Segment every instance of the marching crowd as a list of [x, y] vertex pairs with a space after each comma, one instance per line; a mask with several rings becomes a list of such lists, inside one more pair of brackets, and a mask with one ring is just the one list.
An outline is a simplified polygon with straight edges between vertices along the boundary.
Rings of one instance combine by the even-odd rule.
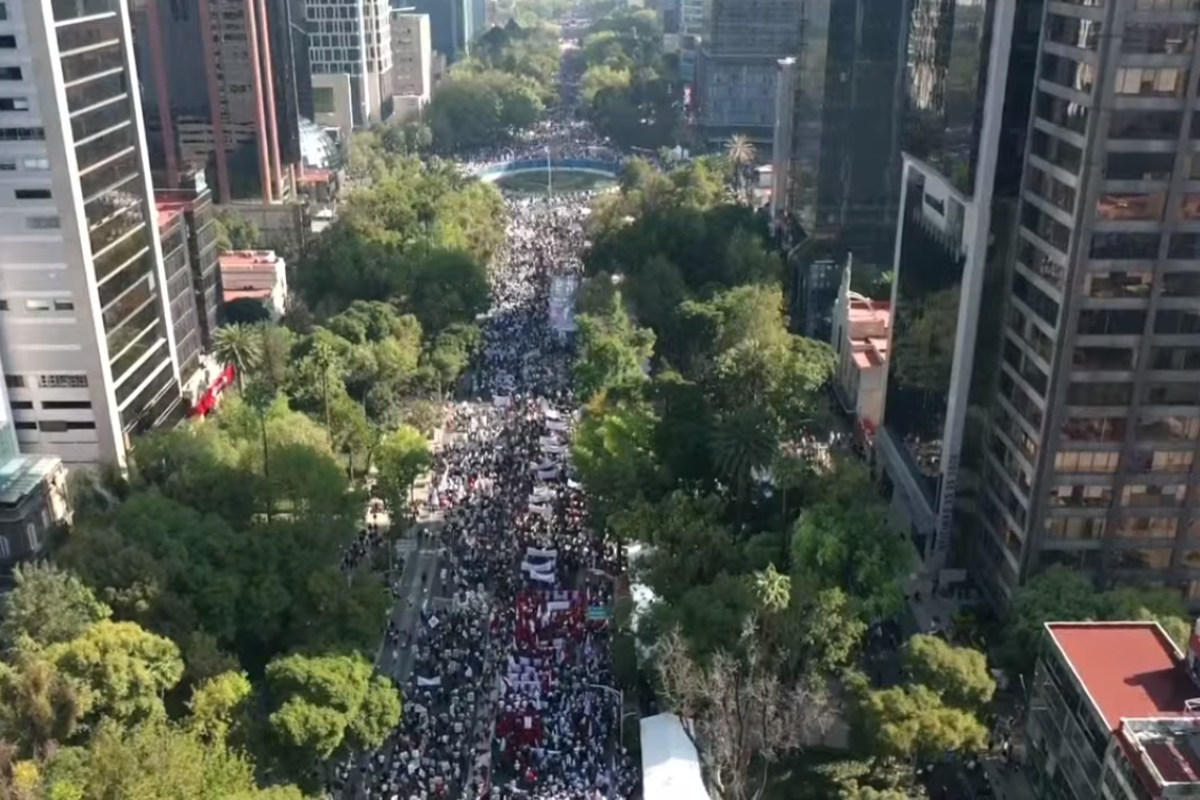
[[[419, 579], [438, 590], [423, 608], [411, 637], [390, 624], [384, 646], [412, 648], [412, 668], [403, 685], [404, 713], [400, 725], [366, 762], [358, 796], [388, 800], [467, 798], [550, 800], [631, 800], [640, 794], [640, 771], [620, 743], [621, 695], [613, 686], [609, 621], [613, 605], [611, 577], [622, 568], [620, 547], [587, 529], [581, 487], [572, 480], [567, 454], [576, 411], [568, 378], [570, 306], [582, 269], [586, 196], [512, 199], [505, 250], [493, 266], [493, 305], [484, 324], [483, 347], [474, 371], [475, 391], [484, 401], [457, 404], [448, 424], [453, 436], [437, 455], [426, 503], [444, 511], [437, 565]], [[530, 151], [545, 153], [546, 141], [565, 142], [587, 142], [586, 130], [559, 118]], [[496, 153], [497, 160], [521, 158], [518, 148]]]

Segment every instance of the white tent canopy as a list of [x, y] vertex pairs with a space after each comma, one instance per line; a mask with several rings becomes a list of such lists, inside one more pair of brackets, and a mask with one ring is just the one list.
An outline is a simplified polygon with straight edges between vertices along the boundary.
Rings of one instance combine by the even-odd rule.
[[673, 714], [660, 714], [640, 719], [640, 726], [644, 800], [710, 800], [702, 779], [700, 763], [697, 752], [683, 727], [682, 719]]

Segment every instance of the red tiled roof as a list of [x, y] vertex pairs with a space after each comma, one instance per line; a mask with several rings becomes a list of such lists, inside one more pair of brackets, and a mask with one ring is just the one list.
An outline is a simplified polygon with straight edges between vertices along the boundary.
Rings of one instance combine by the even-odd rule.
[[1200, 691], [1188, 676], [1175, 646], [1156, 623], [1149, 622], [1122, 622], [1118, 623], [1049, 623], [1050, 634], [1092, 699], [1110, 731], [1117, 731], [1122, 719], [1172, 716], [1185, 713], [1185, 701], [1198, 695]]

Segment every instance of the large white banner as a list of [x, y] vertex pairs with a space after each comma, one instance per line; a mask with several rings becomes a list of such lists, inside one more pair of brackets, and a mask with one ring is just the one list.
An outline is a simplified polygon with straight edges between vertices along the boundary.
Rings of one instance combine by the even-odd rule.
[[550, 290], [549, 309], [550, 325], [556, 331], [563, 333], [570, 333], [577, 330], [575, 318], [575, 304], [579, 281], [578, 275], [559, 275], [552, 278]]

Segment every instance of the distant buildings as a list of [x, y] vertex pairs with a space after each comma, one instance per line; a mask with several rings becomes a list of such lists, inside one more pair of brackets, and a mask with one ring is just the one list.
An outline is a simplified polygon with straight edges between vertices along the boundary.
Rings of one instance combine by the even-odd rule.
[[338, 123], [334, 126], [347, 136], [353, 127], [381, 121], [390, 115], [393, 90], [391, 32], [391, 9], [388, 0], [356, 0], [349, 4], [323, 0], [306, 0], [309, 40], [309, 56], [312, 72], [314, 111], [318, 123], [331, 117]]
[[853, 415], [869, 437], [883, 422], [887, 362], [891, 330], [891, 309], [889, 301], [873, 300], [850, 290], [850, 269], [845, 269], [833, 315], [832, 345], [837, 355], [837, 364], [833, 382], [834, 391], [845, 411]]
[[253, 198], [271, 205], [292, 198], [295, 169], [302, 166], [301, 119], [313, 117], [308, 38], [302, 0], [203, 0], [196, 4], [150, 0], [131, 0], [137, 56], [153, 166], [164, 173], [164, 186], [173, 189], [179, 176], [197, 168], [210, 169], [219, 202]]
[[228, 303], [239, 300], [256, 300], [262, 302], [273, 319], [277, 320], [285, 313], [288, 290], [285, 260], [271, 250], [244, 250], [223, 252], [219, 257], [219, 264], [224, 302]]
[[702, 39], [697, 68], [699, 122], [705, 141], [717, 145], [734, 135], [744, 135], [758, 143], [771, 143], [776, 120], [776, 80], [779, 60], [800, 53], [805, 4], [789, 0], [711, 0], [708, 5], [689, 10], [694, 21], [697, 16], [705, 20], [706, 29]]
[[469, 54], [470, 43], [486, 28], [486, 3], [482, 0], [416, 0], [410, 4], [405, 2], [404, 6], [411, 5], [411, 11], [428, 16], [430, 26], [432, 47], [452, 64]]
[[401, 11], [393, 11], [391, 23], [391, 38], [393, 73], [393, 116], [406, 121], [419, 118], [432, 93], [433, 77], [433, 51], [429, 16], [425, 14], [414, 14]]

